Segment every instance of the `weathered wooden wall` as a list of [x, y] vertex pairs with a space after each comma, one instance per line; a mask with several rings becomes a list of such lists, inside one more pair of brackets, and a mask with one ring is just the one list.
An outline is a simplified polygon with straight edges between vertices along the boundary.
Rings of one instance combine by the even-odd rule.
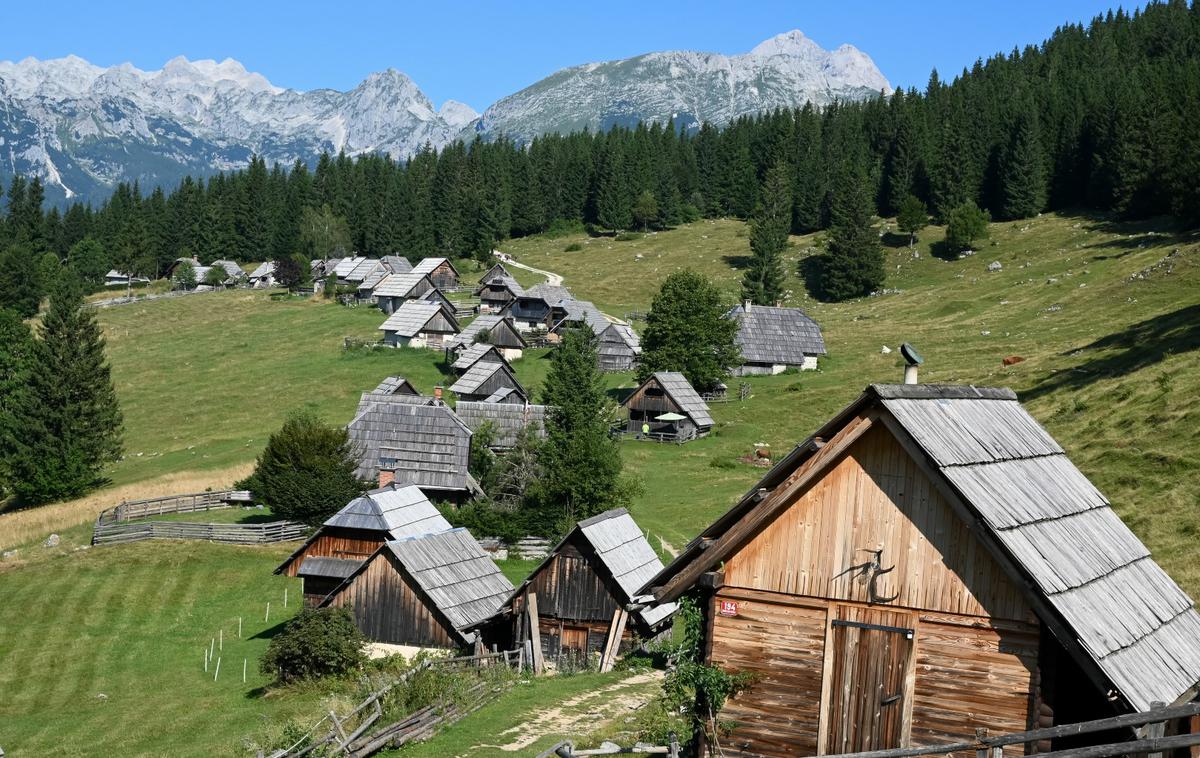
[[[754, 674], [751, 689], [730, 700], [721, 715], [739, 725], [722, 743], [726, 755], [794, 756], [968, 740], [978, 726], [994, 731], [1021, 731], [1034, 721], [1040, 627], [1021, 594], [887, 430], [877, 426], [868, 432], [817, 482], [725, 562], [723, 581], [706, 606], [710, 661], [725, 668]], [[895, 568], [871, 581], [873, 552], [880, 550], [880, 569]]]
[[537, 593], [539, 614], [542, 618], [548, 618], [607, 623], [612, 617], [617, 608], [616, 601], [603, 581], [575, 546], [567, 543], [532, 579], [529, 591]]
[[1028, 621], [1035, 619], [1021, 594], [906, 452], [881, 425], [865, 433], [836, 466], [726, 563], [726, 585], [859, 602], [870, 602], [871, 583], [860, 581], [853, 568], [873, 559], [870, 550], [882, 550], [881, 566], [895, 568], [874, 583], [878, 596], [898, 595], [891, 605], [948, 613]]
[[457, 646], [457, 642], [423, 602], [421, 598], [410, 586], [397, 559], [386, 550], [375, 557], [351, 583], [331, 598], [330, 605], [336, 607], [350, 607], [360, 630], [370, 640], [394, 644], [451, 648]]
[[384, 541], [384, 535], [378, 532], [339, 528], [324, 528], [322, 532], [291, 562], [283, 572], [286, 576], [296, 576], [305, 557], [328, 557], [364, 560], [372, 555]]

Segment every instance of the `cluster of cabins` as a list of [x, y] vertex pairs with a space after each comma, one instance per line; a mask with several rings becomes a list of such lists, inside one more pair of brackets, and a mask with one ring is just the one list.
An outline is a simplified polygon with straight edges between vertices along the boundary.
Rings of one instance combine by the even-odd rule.
[[652, 638], [668, 627], [675, 605], [663, 604], [651, 609], [637, 609], [637, 589], [664, 566], [626, 510], [613, 510], [579, 523], [519, 587], [515, 587], [466, 528], [453, 528], [419, 487], [393, 482], [352, 500], [277, 568], [276, 573], [301, 578], [306, 606], [349, 608], [363, 634], [372, 642], [412, 649], [451, 649], [524, 646], [527, 641], [534, 661], [562, 661], [564, 656], [587, 657], [599, 652], [606, 666], [638, 641]]
[[[1200, 614], [1098, 491], [1009, 390], [949, 385], [874, 385], [800, 444], [664, 568], [627, 512], [617, 510], [578, 523], [531, 575], [514, 588], [469, 534], [451, 528], [426, 498], [470, 485], [446, 463], [466, 454], [471, 414], [486, 404], [510, 410], [519, 425], [529, 423], [525, 405], [493, 399], [460, 401], [458, 415], [436, 402], [423, 404], [402, 380], [367, 395], [352, 428], [374, 412], [413, 416], [414, 438], [404, 442], [368, 433], [354, 436], [373, 445], [369, 469], [380, 468], [381, 488], [349, 504], [279, 569], [303, 578], [309, 604], [350, 606], [368, 637], [397, 644], [425, 646], [534, 645], [549, 659], [572, 654], [611, 657], [667, 629], [681, 597], [691, 596], [703, 611], [703, 661], [751, 677], [749, 687], [730, 698], [720, 716], [733, 727], [721, 740], [723, 755], [780, 756], [848, 753], [970, 740], [978, 727], [996, 735], [1192, 701], [1200, 690]], [[657, 374], [638, 390], [644, 415], [677, 408], [701, 429], [706, 414], [673, 374]], [[461, 422], [461, 442], [454, 453], [437, 449], [446, 435], [429, 424], [426, 414], [446, 413], [445, 429]], [[499, 352], [488, 345], [474, 365], [490, 356], [501, 366]]]

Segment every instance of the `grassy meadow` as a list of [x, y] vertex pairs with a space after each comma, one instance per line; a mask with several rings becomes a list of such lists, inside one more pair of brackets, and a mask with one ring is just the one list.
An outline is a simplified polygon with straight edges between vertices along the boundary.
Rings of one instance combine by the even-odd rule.
[[[95, 513], [121, 499], [225, 486], [246, 473], [267, 438], [293, 409], [308, 409], [333, 423], [347, 423], [361, 394], [389, 374], [403, 374], [424, 391], [449, 382], [438, 353], [420, 350], [342, 351], [343, 336], [374, 338], [383, 317], [375, 308], [348, 308], [320, 300], [271, 301], [263, 292], [231, 291], [120, 306], [99, 311], [126, 421], [126, 458], [112, 469], [113, 486], [80, 501], [0, 515], [0, 551], [20, 548], [0, 568], [0, 745], [13, 754], [230, 754], [268, 720], [322, 712], [316, 694], [262, 697], [252, 661], [266, 648], [261, 614], [268, 599], [281, 599], [285, 581], [269, 572], [292, 547], [254, 548], [157, 541], [81, 551]], [[933, 255], [943, 230], [928, 228], [913, 251], [888, 234], [888, 294], [838, 305], [809, 300], [794, 271], [820, 240], [797, 236], [788, 252], [789, 304], [803, 307], [822, 324], [830, 353], [818, 371], [749, 379], [751, 398], [713, 406], [714, 434], [685, 446], [623, 441], [625, 465], [643, 484], [632, 513], [668, 549], [681, 547], [753, 484], [764, 471], [739, 461], [761, 442], [781, 456], [872, 382], [900, 381], [899, 343], [913, 342], [926, 358], [921, 380], [1012, 386], [1179, 583], [1194, 596], [1200, 594], [1199, 511], [1200, 399], [1200, 238], [1175, 234], [1167, 223], [1116, 224], [1084, 216], [1045, 215], [1025, 222], [995, 224], [975, 255], [948, 261]], [[565, 275], [567, 286], [614, 316], [647, 309], [660, 281], [671, 271], [693, 267], [715, 279], [733, 303], [748, 247], [744, 224], [734, 221], [704, 221], [630, 241], [574, 236], [517, 240], [501, 246], [520, 261]], [[584, 676], [517, 690], [412, 754], [460, 755], [539, 709], [549, 709], [591, 684]], [[247, 639], [233, 645], [239, 675], [214, 683], [202, 675], [200, 645], [240, 615], [253, 619]], [[515, 364], [519, 379], [535, 390], [545, 380], [547, 352], [532, 351]], [[607, 377], [614, 399], [633, 384], [629, 374]], [[533, 564], [513, 561], [501, 568], [516, 583]], [[587, 723], [546, 733], [582, 737], [591, 731]], [[36, 546], [52, 530], [64, 538], [58, 549]], [[250, 659], [250, 682], [240, 683], [240, 658]], [[528, 285], [539, 277], [523, 272], [517, 276]], [[1005, 368], [1006, 355], [1026, 360]]]

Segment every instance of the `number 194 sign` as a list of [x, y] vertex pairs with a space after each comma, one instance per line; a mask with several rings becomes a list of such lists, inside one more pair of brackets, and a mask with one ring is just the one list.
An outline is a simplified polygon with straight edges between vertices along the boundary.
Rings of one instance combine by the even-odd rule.
[[738, 616], [739, 609], [739, 605], [737, 601], [729, 600], [721, 600], [718, 611], [720, 616], [734, 617]]

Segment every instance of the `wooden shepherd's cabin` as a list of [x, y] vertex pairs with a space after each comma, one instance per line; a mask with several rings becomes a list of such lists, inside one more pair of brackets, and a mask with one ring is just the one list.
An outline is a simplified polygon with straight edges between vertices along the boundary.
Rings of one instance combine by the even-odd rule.
[[[705, 659], [723, 668], [755, 675], [748, 689], [730, 700], [719, 716], [736, 727], [720, 740], [724, 756], [802, 756], [934, 745], [973, 739], [977, 728], [994, 735], [1103, 717], [1193, 699], [1200, 679], [1200, 614], [1062, 449], [1007, 389], [910, 384], [873, 386], [775, 466], [742, 500], [698, 537], [643, 590], [665, 603], [694, 591], [704, 608]], [[1005, 750], [1020, 755], [1021, 744]]]
[[622, 406], [627, 412], [626, 433], [661, 441], [683, 442], [707, 435], [714, 424], [707, 405], [683, 375], [677, 372], [655, 372], [622, 402]]
[[647, 641], [668, 628], [677, 606], [666, 602], [645, 609], [640, 603], [639, 588], [660, 571], [663, 565], [626, 509], [618, 508], [579, 522], [501, 607], [498, 613], [482, 625], [485, 642], [498, 644], [505, 649], [531, 641], [542, 659], [579, 658], [601, 653], [601, 668], [610, 667], [614, 659], [632, 646], [635, 637]]
[[510, 303], [506, 310], [506, 315], [510, 316], [520, 331], [548, 331], [557, 320], [556, 315], [561, 317], [563, 311], [560, 306], [565, 301], [575, 300], [570, 290], [563, 286], [542, 283], [527, 289]]
[[379, 307], [384, 313], [390, 315], [394, 313], [407, 301], [422, 299], [435, 288], [427, 275], [410, 271], [389, 274], [376, 284], [372, 292], [372, 296]]
[[411, 269], [415, 273], [428, 275], [434, 286], [442, 290], [453, 290], [459, 286], [460, 275], [449, 259], [440, 257], [423, 258]]
[[467, 347], [456, 345], [447, 349], [447, 359], [451, 361], [451, 370], [460, 375], [467, 371], [476, 363], [482, 361], [501, 363], [507, 363], [500, 349], [495, 346], [485, 342], [477, 342]]
[[377, 395], [403, 395], [415, 397], [421, 397], [421, 393], [406, 378], [399, 376], [388, 376], [370, 393]]
[[494, 275], [483, 280], [473, 292], [480, 300], [480, 312], [485, 313], [493, 313], [502, 311], [517, 297], [523, 294], [524, 290], [521, 286], [513, 277], [506, 275]]
[[492, 437], [489, 447], [495, 451], [509, 450], [515, 447], [522, 431], [526, 430], [537, 438], [546, 438], [545, 419], [548, 407], [540, 404], [529, 404], [518, 399], [518, 402], [505, 402], [506, 397], [499, 401], [471, 401], [461, 400], [456, 403], [455, 412], [464, 423], [476, 433], [486, 424], [491, 425]]
[[511, 402], [518, 402], [518, 398], [511, 397], [514, 392], [519, 396], [519, 402], [525, 402], [529, 396], [517, 380], [511, 368], [506, 363], [481, 360], [475, 363], [448, 389], [456, 395], [458, 400], [466, 400], [485, 401], [502, 390], [511, 390], [503, 395]]
[[424, 301], [407, 300], [378, 328], [384, 333], [383, 342], [391, 347], [406, 347], [440, 349], [458, 334], [459, 326], [453, 312], [440, 303]]
[[503, 574], [493, 559], [465, 528], [447, 529], [388, 541], [382, 544], [322, 600], [321, 606], [349, 608], [354, 617], [356, 625], [367, 639], [377, 642], [425, 648], [467, 648], [475, 642], [478, 634], [470, 629], [493, 613], [513, 592], [513, 585]]
[[479, 315], [450, 343], [449, 349], [456, 353], [467, 349], [476, 344], [485, 343], [495, 346], [503, 356], [506, 362], [514, 361], [520, 359], [528, 344], [511, 318], [495, 314]]
[[736, 376], [770, 374], [778, 374], [790, 368], [813, 370], [817, 368], [819, 357], [827, 354], [820, 326], [800, 309], [753, 305], [749, 300], [731, 310], [727, 316], [738, 323], [736, 342], [742, 356], [743, 363], [731, 372]]
[[511, 273], [500, 261], [491, 266], [477, 281], [481, 284], [490, 280], [496, 277], [506, 277], [513, 278]]
[[451, 525], [416, 486], [399, 486], [395, 484], [370, 491], [353, 500], [326, 521], [307, 541], [276, 569], [274, 573], [302, 577], [305, 604], [310, 607], [316, 606], [347, 577], [388, 541], [417, 534], [449, 530]]

